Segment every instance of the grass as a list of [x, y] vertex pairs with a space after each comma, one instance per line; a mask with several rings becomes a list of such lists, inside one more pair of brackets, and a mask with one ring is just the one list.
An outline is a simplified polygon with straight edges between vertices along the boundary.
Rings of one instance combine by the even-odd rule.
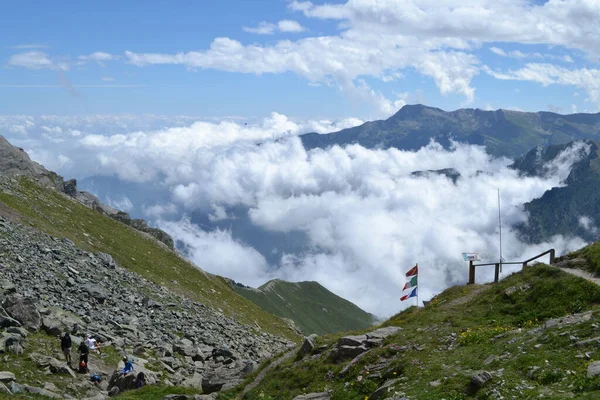
[[[288, 399], [303, 393], [331, 390], [333, 399], [363, 400], [388, 379], [399, 378], [393, 390], [412, 399], [491, 399], [501, 395], [505, 398], [564, 398], [575, 396], [579, 399], [591, 399], [600, 397], [600, 378], [587, 379], [586, 372], [590, 360], [578, 357], [580, 353], [594, 350], [595, 344], [573, 348], [571, 336], [576, 336], [579, 340], [600, 335], [600, 287], [582, 279], [565, 273], [554, 267], [538, 264], [493, 285], [473, 285], [451, 288], [439, 295], [425, 308], [412, 307], [386, 321], [385, 325], [401, 326], [405, 329], [388, 340], [383, 347], [374, 349], [361, 359], [342, 378], [338, 374], [345, 364], [334, 364], [327, 356], [327, 352], [298, 361], [290, 360], [271, 371], [259, 386], [249, 392], [245, 399]], [[540, 328], [545, 320], [586, 310], [594, 312], [591, 320], [574, 325], [558, 326], [544, 330]], [[477, 370], [500, 371], [487, 386], [477, 392], [470, 385], [471, 376]], [[504, 292], [512, 286], [524, 288], [509, 296]], [[379, 362], [386, 366], [382, 371], [371, 371]], [[527, 374], [533, 366], [539, 368], [531, 379]], [[333, 343], [336, 336], [330, 335], [324, 342]]]
[[316, 282], [300, 282], [296, 283], [273, 280], [262, 286], [258, 290], [234, 286], [234, 290], [262, 308], [280, 317], [292, 319], [306, 335], [314, 333], [321, 334], [367, 328], [373, 325], [373, 316], [352, 303], [334, 294]]
[[191, 299], [205, 304], [219, 310], [243, 323], [254, 326], [258, 324], [263, 331], [298, 341], [298, 336], [279, 318], [262, 310], [256, 305], [234, 292], [223, 278], [203, 272], [182, 257], [160, 245], [154, 240], [131, 228], [84, 206], [72, 199], [54, 190], [43, 188], [28, 179], [22, 178], [12, 187], [10, 192], [0, 191], [0, 211], [3, 204], [18, 213], [19, 219], [52, 236], [70, 239], [80, 248], [93, 252], [105, 252], [111, 254], [119, 265], [150, 280], [182, 294]]

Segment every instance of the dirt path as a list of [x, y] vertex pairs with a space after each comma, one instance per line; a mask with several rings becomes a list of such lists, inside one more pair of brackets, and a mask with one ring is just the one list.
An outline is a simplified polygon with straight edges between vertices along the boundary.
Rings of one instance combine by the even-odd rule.
[[563, 271], [568, 273], [585, 279], [598, 285], [600, 285], [600, 278], [594, 276], [594, 274], [580, 269], [564, 268], [559, 268]]
[[289, 359], [297, 353], [298, 348], [294, 348], [286, 353], [270, 364], [259, 373], [256, 377], [253, 382], [246, 386], [244, 390], [241, 395], [241, 399], [251, 390], [255, 388], [264, 378], [268, 372], [285, 361]]

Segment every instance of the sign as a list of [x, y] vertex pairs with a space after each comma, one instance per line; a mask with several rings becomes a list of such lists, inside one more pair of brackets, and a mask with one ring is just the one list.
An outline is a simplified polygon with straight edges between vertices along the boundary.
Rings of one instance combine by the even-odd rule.
[[479, 253], [462, 253], [463, 257], [465, 261], [480, 261]]

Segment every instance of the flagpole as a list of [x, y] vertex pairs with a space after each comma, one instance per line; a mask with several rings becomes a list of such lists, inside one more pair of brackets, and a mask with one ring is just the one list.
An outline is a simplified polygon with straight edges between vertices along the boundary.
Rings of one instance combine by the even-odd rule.
[[[417, 303], [417, 309], [419, 306], [419, 293], [418, 289], [419, 285], [418, 278], [419, 273], [417, 273], [417, 286], [415, 290], [417, 291], [417, 297], [416, 295]], [[416, 263], [416, 266], [418, 271], [418, 263]]]
[[502, 261], [503, 263], [502, 254], [502, 233], [501, 226], [502, 228], [501, 221], [501, 213], [500, 196], [500, 192], [498, 188], [498, 207], [499, 227], [499, 257], [500, 255], [499, 264], [500, 272], [502, 272]]

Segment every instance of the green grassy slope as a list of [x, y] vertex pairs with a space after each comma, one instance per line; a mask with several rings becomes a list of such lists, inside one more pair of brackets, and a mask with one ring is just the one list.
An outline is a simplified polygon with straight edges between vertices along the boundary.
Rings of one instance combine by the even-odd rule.
[[281, 317], [292, 319], [305, 334], [320, 334], [362, 329], [373, 325], [373, 316], [350, 302], [334, 294], [316, 282], [306, 282], [292, 283], [274, 279], [257, 289], [245, 288], [238, 286], [234, 286], [235, 291], [271, 313]]
[[[590, 399], [600, 398], [600, 378], [587, 378], [586, 373], [589, 362], [600, 359], [595, 340], [586, 345], [572, 346], [574, 342], [600, 336], [600, 287], [583, 279], [568, 274], [555, 267], [538, 264], [495, 284], [453, 287], [438, 295], [426, 308], [413, 307], [393, 317], [384, 324], [404, 327], [401, 332], [387, 340], [383, 347], [373, 349], [353, 365], [344, 377], [338, 375], [345, 364], [334, 364], [326, 357], [327, 350], [320, 355], [286, 362], [269, 374], [258, 387], [249, 392], [245, 399], [290, 399], [299, 394], [332, 390], [332, 400], [364, 400], [382, 383], [393, 378], [399, 378], [389, 396], [395, 392], [411, 399], [490, 399], [503, 398], [530, 399], [543, 397], [552, 399], [567, 398]], [[557, 317], [590, 309], [591, 319], [572, 324], [560, 324], [544, 329], [544, 321]], [[493, 378], [485, 387], [475, 392], [470, 389], [471, 375], [480, 369], [493, 373]], [[389, 365], [383, 374], [370, 374], [369, 369], [381, 361]], [[333, 345], [338, 337], [331, 336], [320, 339], [319, 345]], [[237, 399], [236, 391], [220, 398]], [[512, 287], [521, 288], [510, 295], [505, 291]]]
[[72, 199], [54, 190], [43, 188], [29, 180], [22, 178], [15, 184], [11, 184], [10, 190], [4, 191], [0, 188], [0, 214], [4, 213], [31, 225], [44, 232], [57, 237], [70, 239], [79, 247], [89, 251], [110, 253], [121, 266], [139, 274], [148, 279], [185, 295], [194, 300], [220, 310], [241, 322], [254, 326], [258, 324], [262, 330], [298, 341], [298, 337], [283, 320], [264, 311], [254, 304], [233, 291], [225, 279], [204, 272], [177, 254], [160, 245], [156, 241], [133, 229], [86, 207]]

